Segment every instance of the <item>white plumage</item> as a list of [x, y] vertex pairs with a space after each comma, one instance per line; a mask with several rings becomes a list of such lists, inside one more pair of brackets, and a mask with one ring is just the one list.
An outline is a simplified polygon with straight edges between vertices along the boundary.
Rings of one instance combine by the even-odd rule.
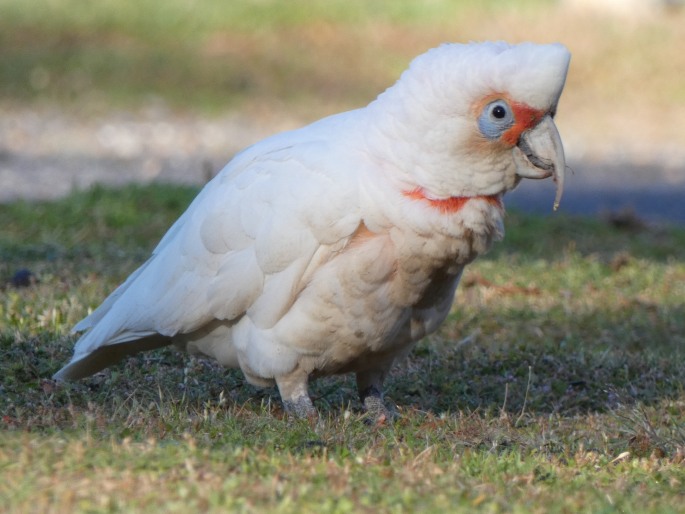
[[287, 409], [301, 416], [314, 412], [306, 390], [309, 377], [356, 371], [360, 395], [366, 407], [381, 415], [382, 382], [395, 359], [405, 354], [417, 340], [436, 329], [448, 313], [463, 268], [502, 234], [502, 196], [524, 177], [541, 178], [553, 175], [558, 184], [557, 202], [562, 190], [564, 155], [553, 118], [571, 57], [562, 45], [445, 44], [416, 58], [398, 82], [367, 107], [325, 118], [301, 129], [275, 135], [241, 152], [208, 184], [160, 242], [150, 258], [73, 330], [84, 331], [71, 360], [54, 378], [73, 379], [89, 375], [129, 354], [170, 344], [217, 359], [222, 365], [241, 368], [249, 381], [259, 385], [277, 384]]

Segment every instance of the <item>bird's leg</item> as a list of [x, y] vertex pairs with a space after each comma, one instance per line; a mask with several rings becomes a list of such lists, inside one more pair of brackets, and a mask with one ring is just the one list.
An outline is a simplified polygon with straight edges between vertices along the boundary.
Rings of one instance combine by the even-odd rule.
[[360, 399], [367, 413], [373, 418], [377, 420], [391, 420], [394, 416], [385, 405], [383, 399], [383, 383], [389, 367], [384, 369], [360, 372], [356, 374], [357, 385]]
[[289, 374], [275, 378], [285, 410], [290, 415], [299, 418], [313, 418], [317, 417], [317, 412], [308, 393], [308, 375], [297, 367], [294, 371]]

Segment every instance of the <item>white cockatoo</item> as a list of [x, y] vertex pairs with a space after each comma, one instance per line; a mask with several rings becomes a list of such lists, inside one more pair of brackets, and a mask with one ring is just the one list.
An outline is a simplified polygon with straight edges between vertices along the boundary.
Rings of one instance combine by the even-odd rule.
[[364, 408], [380, 416], [387, 413], [382, 401], [383, 383], [394, 361], [407, 354], [416, 341], [437, 329], [448, 314], [463, 268], [503, 235], [503, 195], [525, 178], [554, 178], [557, 183], [556, 207], [562, 192], [565, 161], [560, 137], [553, 121], [571, 57], [564, 45], [488, 43], [444, 44], [416, 58], [398, 81], [365, 108], [330, 116], [302, 128], [270, 137], [237, 154], [203, 190], [165, 235], [150, 257], [90, 315], [75, 326], [74, 332], [86, 331], [76, 344], [73, 359], [54, 375], [56, 379], [79, 379], [133, 354], [171, 344], [188, 351], [211, 357], [226, 367], [240, 368], [249, 382], [259, 386], [277, 385], [286, 410], [300, 417], [316, 413], [307, 391], [310, 377], [354, 372]]

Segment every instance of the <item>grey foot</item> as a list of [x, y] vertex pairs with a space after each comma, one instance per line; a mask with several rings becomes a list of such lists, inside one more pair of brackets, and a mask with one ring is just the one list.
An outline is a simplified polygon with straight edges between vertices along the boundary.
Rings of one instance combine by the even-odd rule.
[[296, 369], [288, 375], [280, 376], [275, 378], [283, 403], [286, 413], [291, 416], [298, 418], [303, 418], [314, 419], [318, 417], [317, 412], [308, 394], [308, 375], [299, 369]]
[[378, 368], [357, 373], [357, 385], [360, 399], [370, 420], [380, 423], [392, 421], [396, 416], [388, 409], [383, 400], [383, 384], [388, 371], [392, 363], [392, 360], [382, 363], [378, 363]]
[[311, 400], [308, 396], [302, 396], [294, 400], [289, 400], [283, 399], [284, 408], [287, 414], [296, 418], [305, 419], [317, 418], [318, 414]]
[[371, 419], [378, 423], [389, 422], [395, 419], [396, 415], [385, 405], [382, 394], [376, 387], [370, 387], [360, 393], [360, 398], [363, 404], [364, 408], [370, 419]]

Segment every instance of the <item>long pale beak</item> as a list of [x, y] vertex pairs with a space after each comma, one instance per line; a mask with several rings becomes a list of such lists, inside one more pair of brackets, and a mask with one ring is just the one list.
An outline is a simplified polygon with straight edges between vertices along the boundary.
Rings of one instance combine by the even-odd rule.
[[513, 154], [517, 175], [522, 178], [541, 179], [553, 176], [556, 186], [556, 194], [554, 204], [554, 211], [558, 208], [563, 191], [564, 183], [565, 157], [563, 147], [559, 133], [551, 117], [546, 115], [533, 129], [523, 133], [518, 144], [513, 150]]

